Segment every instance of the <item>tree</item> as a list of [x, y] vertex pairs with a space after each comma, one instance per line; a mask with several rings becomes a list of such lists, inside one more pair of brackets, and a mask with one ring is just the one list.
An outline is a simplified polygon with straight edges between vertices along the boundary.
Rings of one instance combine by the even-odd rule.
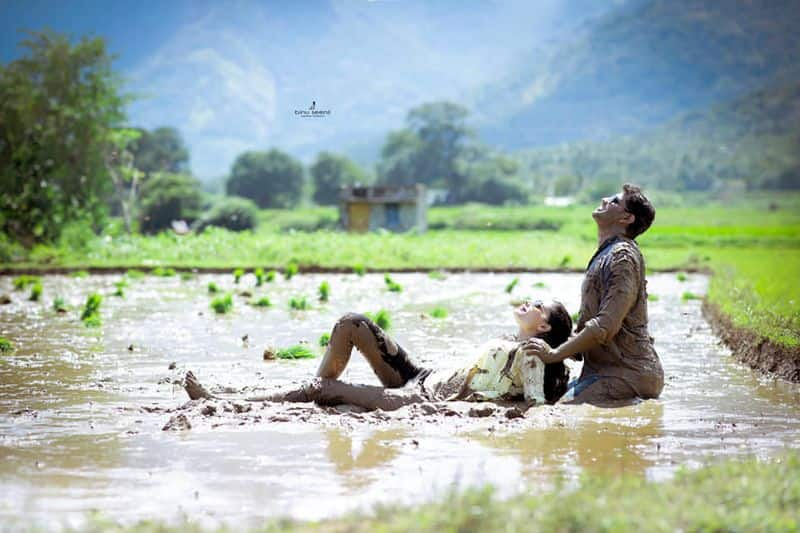
[[172, 220], [184, 220], [191, 223], [199, 216], [202, 203], [202, 194], [199, 182], [192, 177], [184, 174], [158, 173], [151, 176], [142, 186], [141, 197], [140, 226], [141, 231], [145, 233], [153, 233], [170, 228]]
[[73, 45], [67, 36], [49, 32], [34, 32], [21, 44], [27, 51], [23, 57], [0, 68], [0, 215], [2, 230], [27, 245], [56, 238], [66, 223], [85, 218], [98, 228], [107, 213], [107, 200], [113, 188], [106, 166], [106, 152], [113, 148], [109, 141], [109, 134], [125, 121], [124, 106], [128, 98], [120, 94], [120, 81], [111, 68], [111, 59], [101, 38], [83, 39]]
[[249, 151], [238, 156], [233, 166], [230, 177], [226, 185], [227, 194], [253, 199], [260, 208], [286, 208], [295, 206], [299, 201], [302, 193], [304, 176], [302, 164], [287, 154], [276, 149], [265, 152]]
[[313, 196], [314, 201], [320, 205], [332, 205], [337, 203], [340, 186], [365, 182], [365, 175], [361, 168], [347, 157], [326, 152], [321, 152], [312, 166], [310, 172], [313, 179], [315, 190]]
[[450, 189], [450, 197], [454, 199], [459, 198], [459, 191], [464, 185], [465, 176], [459, 170], [459, 160], [469, 148], [468, 141], [474, 136], [474, 132], [465, 125], [469, 112], [465, 107], [449, 102], [443, 101], [424, 104], [410, 110], [406, 120], [407, 128], [391, 133], [382, 149], [381, 160], [378, 167], [381, 181], [385, 183], [398, 184], [423, 183]]
[[457, 201], [462, 202], [480, 202], [495, 205], [501, 205], [508, 202], [527, 203], [528, 193], [521, 184], [518, 174], [519, 166], [517, 161], [505, 155], [492, 153], [486, 148], [471, 149], [471, 156], [469, 160], [463, 163], [460, 172], [465, 177], [464, 186], [459, 189], [460, 195]]
[[118, 204], [122, 214], [126, 232], [130, 233], [132, 229], [132, 223], [137, 205], [140, 180], [143, 174], [140, 170], [134, 167], [134, 156], [130, 149], [131, 145], [140, 137], [142, 131], [122, 128], [110, 133], [110, 142], [114, 149], [106, 152], [106, 168], [114, 185], [116, 195], [114, 199]]
[[134, 157], [136, 168], [148, 175], [155, 172], [185, 173], [189, 171], [189, 152], [178, 130], [171, 127], [161, 127], [152, 131], [140, 130], [141, 136], [131, 145], [131, 151]]

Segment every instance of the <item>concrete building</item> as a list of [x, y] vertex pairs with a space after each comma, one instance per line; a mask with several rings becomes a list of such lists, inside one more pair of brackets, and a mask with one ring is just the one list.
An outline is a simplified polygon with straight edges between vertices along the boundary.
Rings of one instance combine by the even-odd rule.
[[407, 186], [375, 186], [371, 187], [357, 186], [343, 187], [340, 192], [340, 224], [347, 231], [364, 233], [382, 228], [399, 232], [415, 229], [423, 233], [427, 228], [427, 212], [426, 193], [424, 185], [419, 184]]

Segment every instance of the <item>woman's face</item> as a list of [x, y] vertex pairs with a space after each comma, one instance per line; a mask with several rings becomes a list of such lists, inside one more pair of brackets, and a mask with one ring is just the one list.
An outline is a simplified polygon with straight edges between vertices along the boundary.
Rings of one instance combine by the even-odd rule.
[[514, 316], [521, 330], [527, 334], [536, 335], [550, 330], [549, 320], [550, 316], [549, 308], [541, 300], [525, 301], [519, 306], [514, 309]]

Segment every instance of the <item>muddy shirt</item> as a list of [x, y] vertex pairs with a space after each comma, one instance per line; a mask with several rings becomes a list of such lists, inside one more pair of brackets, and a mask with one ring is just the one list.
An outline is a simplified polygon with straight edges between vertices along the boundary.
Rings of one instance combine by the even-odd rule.
[[643, 398], [658, 397], [663, 387], [663, 370], [648, 330], [647, 300], [644, 259], [637, 245], [633, 240], [623, 237], [614, 237], [604, 242], [589, 263], [582, 287], [582, 299], [577, 331], [590, 330], [599, 345], [583, 353], [584, 363], [581, 379], [592, 376], [615, 378], [609, 381], [609, 396], [615, 399], [636, 396]]
[[478, 356], [473, 364], [467, 367], [431, 371], [422, 376], [415, 385], [421, 388], [424, 395], [433, 401], [463, 400], [468, 401], [477, 401], [501, 399], [505, 400], [528, 399], [544, 404], [544, 371], [545, 365], [541, 363], [532, 367], [529, 365], [523, 369], [523, 355], [517, 352], [519, 341], [512, 337], [491, 339], [478, 348]]

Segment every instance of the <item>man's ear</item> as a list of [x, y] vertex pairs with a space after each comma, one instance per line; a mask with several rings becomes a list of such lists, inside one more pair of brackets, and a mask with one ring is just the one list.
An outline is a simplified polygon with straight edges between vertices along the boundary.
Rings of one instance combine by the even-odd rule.
[[635, 220], [635, 215], [631, 213], [626, 213], [626, 215], [620, 219], [620, 223], [621, 222], [627, 226], [628, 225], [632, 224]]
[[540, 333], [544, 333], [549, 331], [553, 328], [550, 324], [545, 322], [546, 323], [539, 324], [538, 329]]

